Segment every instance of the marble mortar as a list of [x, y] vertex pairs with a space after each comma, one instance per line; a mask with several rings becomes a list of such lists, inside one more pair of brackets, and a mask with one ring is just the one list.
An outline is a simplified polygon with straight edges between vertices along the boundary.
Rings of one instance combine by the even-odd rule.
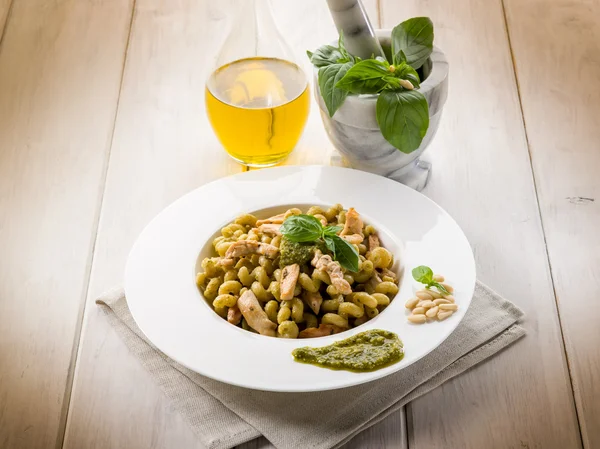
[[[403, 153], [387, 142], [381, 133], [376, 118], [376, 107], [377, 95], [349, 95], [342, 106], [337, 110], [333, 118], [329, 117], [325, 104], [321, 96], [318, 84], [318, 68], [314, 70], [315, 95], [326, 131], [331, 141], [337, 149], [347, 160], [351, 167], [384, 176], [401, 182], [419, 190], [426, 184], [431, 164], [418, 160], [436, 134], [448, 92], [448, 76], [449, 66], [444, 53], [435, 46], [432, 54], [423, 67], [424, 80], [419, 90], [426, 97], [429, 106], [430, 122], [428, 130], [419, 148], [410, 154]], [[376, 34], [384, 48], [390, 48], [391, 30], [376, 30]], [[331, 44], [337, 47], [337, 41]]]

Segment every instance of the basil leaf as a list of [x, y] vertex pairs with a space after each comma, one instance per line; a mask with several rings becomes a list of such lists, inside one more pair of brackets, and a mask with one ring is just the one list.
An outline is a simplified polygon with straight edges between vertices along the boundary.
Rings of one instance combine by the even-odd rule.
[[306, 53], [310, 61], [312, 59], [313, 53], [314, 52], [312, 52], [308, 50], [307, 49]]
[[391, 74], [384, 63], [376, 60], [365, 60], [354, 65], [336, 85], [339, 88], [357, 94], [371, 94], [380, 92], [385, 86], [387, 82], [382, 78]]
[[338, 49], [340, 53], [342, 56], [343, 61], [337, 61], [340, 62], [354, 62], [354, 57], [348, 53], [348, 52], [345, 47], [344, 42], [343, 30], [340, 30], [340, 32], [338, 42]]
[[383, 80], [387, 82], [387, 84], [386, 88], [392, 89], [392, 90], [401, 88], [401, 85], [399, 79], [391, 75], [383, 77]]
[[395, 59], [394, 57], [395, 64], [400, 65], [407, 62], [407, 59], [405, 54], [403, 50], [400, 50], [396, 55]]
[[376, 107], [376, 118], [383, 136], [392, 145], [404, 153], [409, 154], [418, 148], [427, 131], [429, 124], [429, 114], [427, 101], [421, 93], [415, 90], [395, 91], [386, 90], [379, 95]]
[[357, 272], [359, 268], [359, 256], [358, 252], [354, 246], [342, 238], [336, 235], [325, 235], [324, 239], [328, 249], [332, 251], [334, 255], [334, 259], [338, 261], [341, 266], [352, 272]]
[[318, 219], [310, 215], [300, 214], [302, 215], [291, 216], [285, 220], [280, 229], [280, 231], [288, 240], [299, 243], [304, 242], [311, 242], [316, 240], [321, 237], [324, 228]]
[[446, 295], [450, 294], [444, 286], [437, 282], [434, 281], [433, 280], [429, 286], [433, 286], [437, 288], [439, 292], [440, 292]]
[[420, 88], [420, 79], [418, 74], [416, 70], [405, 62], [399, 65], [394, 73], [397, 77], [403, 79], [407, 80], [411, 82], [415, 88]]
[[428, 285], [433, 282], [433, 272], [430, 267], [424, 266], [418, 266], [412, 270], [412, 275], [415, 280], [420, 283]]
[[327, 108], [330, 117], [333, 117], [338, 108], [342, 105], [349, 93], [349, 92], [336, 87], [337, 82], [344, 77], [353, 64], [351, 61], [344, 64], [334, 64], [326, 66], [320, 68], [318, 74], [318, 81], [321, 95]]
[[338, 49], [330, 45], [325, 45], [318, 48], [315, 52], [311, 54], [310, 59], [313, 65], [320, 68], [326, 66], [338, 63], [339, 59], [343, 59], [342, 55]]
[[406, 62], [415, 69], [420, 68], [429, 57], [433, 49], [434, 31], [432, 21], [427, 17], [416, 17], [405, 21], [395, 27], [392, 31], [392, 52], [395, 65], [401, 61], [400, 51], [404, 52], [406, 56]]
[[326, 235], [336, 235], [341, 231], [343, 230], [343, 226], [328, 226], [323, 230], [323, 234]]
[[323, 239], [324, 237], [325, 244], [328, 250], [333, 254], [333, 258], [335, 259], [335, 257], [336, 249], [335, 244], [332, 238], [328, 238], [332, 236], [326, 235], [324, 235]]

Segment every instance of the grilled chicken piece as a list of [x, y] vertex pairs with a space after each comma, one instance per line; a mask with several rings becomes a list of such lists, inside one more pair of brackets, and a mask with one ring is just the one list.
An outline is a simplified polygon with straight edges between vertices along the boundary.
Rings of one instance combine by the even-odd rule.
[[263, 224], [258, 227], [258, 230], [264, 234], [274, 236], [281, 235], [280, 229], [281, 225], [282, 224], [270, 224], [266, 223], [268, 224]]
[[313, 292], [304, 291], [303, 296], [304, 301], [317, 316], [319, 312], [321, 305], [323, 301], [321, 294], [318, 292], [311, 293]]
[[264, 224], [281, 224], [284, 222], [285, 218], [285, 213], [283, 213], [261, 220], [257, 220], [256, 225], [258, 227]]
[[249, 289], [238, 299], [237, 304], [248, 325], [262, 335], [275, 337], [276, 333], [277, 325], [271, 321], [269, 319], [266, 313], [262, 308], [253, 292]]
[[346, 221], [343, 229], [340, 234], [342, 236], [347, 235], [358, 234], [362, 236], [363, 223], [358, 212], [354, 208], [350, 208], [346, 214]]
[[382, 280], [377, 272], [374, 272], [373, 274], [366, 284], [366, 292], [370, 294], [375, 292], [375, 290], [376, 286], [382, 282]]
[[380, 242], [378, 237], [374, 234], [370, 234], [368, 240], [368, 251], [374, 251], [372, 250], [380, 246]]
[[320, 324], [319, 328], [308, 328], [304, 330], [299, 333], [298, 338], [312, 338], [326, 336], [338, 333], [345, 330], [341, 327], [329, 324]]
[[311, 261], [311, 265], [313, 265], [316, 269], [321, 270], [325, 270], [328, 264], [332, 262], [332, 261], [331, 257], [327, 255], [323, 255], [323, 254], [320, 250], [316, 250], [312, 260]]
[[230, 308], [229, 308], [227, 316], [227, 321], [232, 324], [236, 325], [240, 323], [242, 315], [241, 312], [237, 304]]
[[356, 244], [357, 245], [363, 242], [364, 238], [361, 234], [354, 234], [350, 235], [340, 235], [341, 237], [347, 241], [352, 244]]
[[352, 293], [351, 285], [344, 279], [340, 263], [332, 260], [329, 255], [323, 255], [321, 251], [317, 250], [314, 257], [310, 263], [317, 269], [326, 271], [330, 277], [332, 285], [342, 294], [346, 295]]
[[225, 255], [226, 260], [250, 254], [266, 255], [265, 256], [272, 259], [276, 257], [279, 251], [279, 248], [269, 244], [251, 240], [241, 240], [232, 244], [227, 251]]
[[281, 273], [280, 284], [280, 296], [281, 300], [290, 300], [294, 298], [294, 292], [299, 275], [300, 271], [300, 268], [298, 264], [292, 264], [284, 267]]
[[394, 283], [398, 281], [398, 277], [396, 273], [386, 268], [385, 268], [381, 270], [381, 276], [388, 276], [394, 279]]
[[235, 262], [236, 261], [232, 258], [228, 258], [224, 257], [226, 258], [219, 258], [219, 259], [216, 264], [217, 265], [223, 266], [226, 267], [232, 266]]

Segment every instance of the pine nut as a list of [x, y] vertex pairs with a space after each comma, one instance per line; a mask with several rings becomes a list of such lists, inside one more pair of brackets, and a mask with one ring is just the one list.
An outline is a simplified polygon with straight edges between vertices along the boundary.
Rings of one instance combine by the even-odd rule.
[[413, 84], [409, 81], [408, 80], [400, 79], [399, 82], [402, 87], [408, 90], [413, 90], [414, 88]]
[[408, 321], [409, 321], [415, 324], [421, 324], [425, 323], [427, 319], [425, 315], [410, 315], [407, 317]]
[[421, 291], [417, 291], [416, 295], [419, 299], [424, 300], [432, 300], [433, 298], [430, 294], [430, 293], [424, 290], [419, 290]]
[[405, 307], [408, 309], [412, 309], [416, 307], [417, 303], [419, 303], [419, 298], [411, 298], [406, 302]]
[[443, 304], [439, 306], [439, 309], [445, 311], [454, 311], [458, 310], [458, 305], [456, 304]]
[[427, 311], [425, 315], [430, 318], [435, 318], [438, 313], [439, 309], [436, 305], [435, 307], [433, 307], [428, 310]]
[[451, 295], [455, 289], [450, 285], [446, 283], [440, 283]]
[[[454, 289], [451, 285], [445, 283], [445, 276], [438, 274], [433, 274], [433, 281], [438, 283], [441, 287], [424, 288], [416, 292], [415, 297], [408, 300], [405, 305], [407, 309], [412, 310], [412, 314], [408, 316], [408, 321], [415, 324], [423, 324], [429, 319], [436, 319], [443, 321], [452, 315], [458, 310], [458, 306], [453, 295]], [[441, 288], [445, 289], [447, 293], [442, 293]]]
[[434, 298], [432, 299], [437, 299], [442, 298], [442, 294], [441, 293], [437, 291], [432, 289], [433, 290], [428, 290], [428, 293]]
[[441, 321], [442, 321], [449, 317], [453, 314], [453, 311], [446, 311], [444, 312], [439, 312], [437, 316], [438, 320]]

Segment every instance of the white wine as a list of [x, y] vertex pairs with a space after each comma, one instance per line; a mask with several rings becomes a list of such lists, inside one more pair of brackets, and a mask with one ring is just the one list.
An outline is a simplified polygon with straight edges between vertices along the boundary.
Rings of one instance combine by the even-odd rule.
[[236, 61], [219, 68], [210, 76], [206, 86], [206, 106], [208, 117], [217, 136], [227, 152], [237, 161], [248, 166], [267, 166], [276, 164], [286, 158], [291, 152], [300, 138], [308, 116], [310, 102], [308, 84], [304, 72], [296, 65], [286, 60], [256, 57]]

